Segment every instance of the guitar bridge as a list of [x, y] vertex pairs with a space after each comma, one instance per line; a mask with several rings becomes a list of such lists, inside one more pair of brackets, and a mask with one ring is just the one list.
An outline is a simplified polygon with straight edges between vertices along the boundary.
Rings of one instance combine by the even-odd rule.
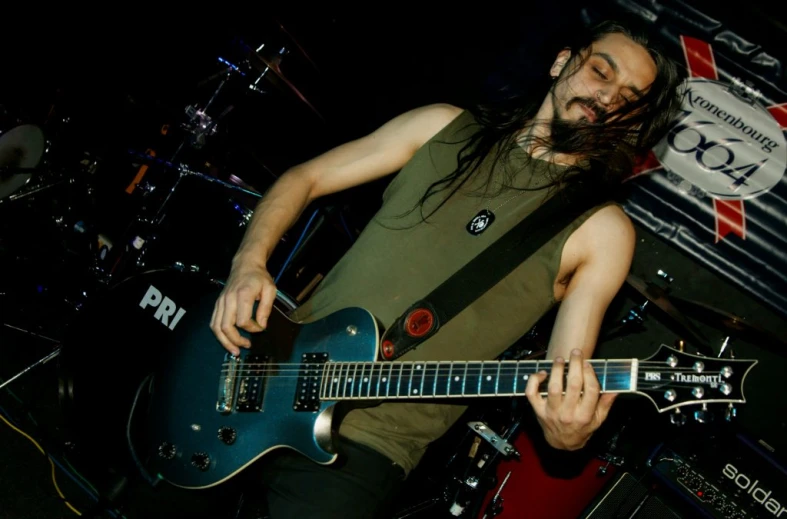
[[293, 405], [293, 410], [298, 411], [318, 411], [320, 407], [320, 399], [319, 390], [325, 363], [328, 361], [328, 353], [304, 353], [302, 356], [302, 363], [299, 367], [299, 371]]
[[234, 402], [234, 398], [239, 369], [242, 362], [240, 358], [227, 353], [225, 356], [221, 371], [218, 390], [218, 394], [216, 406], [217, 412], [225, 414], [231, 412]]

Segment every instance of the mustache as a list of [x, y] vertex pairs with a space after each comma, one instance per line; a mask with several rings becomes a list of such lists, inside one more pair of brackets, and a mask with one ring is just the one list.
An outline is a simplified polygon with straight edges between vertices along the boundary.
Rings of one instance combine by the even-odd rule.
[[573, 97], [567, 104], [567, 108], [571, 106], [571, 104], [575, 103], [579, 103], [585, 106], [594, 112], [597, 122], [602, 121], [603, 117], [607, 115], [606, 110], [600, 106], [598, 104], [593, 98], [579, 97]]

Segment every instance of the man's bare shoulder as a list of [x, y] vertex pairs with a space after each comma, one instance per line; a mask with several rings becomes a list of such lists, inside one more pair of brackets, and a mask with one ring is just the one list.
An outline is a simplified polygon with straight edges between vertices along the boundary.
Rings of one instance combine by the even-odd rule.
[[406, 114], [410, 123], [418, 127], [426, 133], [436, 133], [450, 123], [465, 110], [461, 108], [447, 103], [434, 103], [436, 104], [425, 105], [411, 110]]
[[617, 267], [628, 270], [636, 245], [636, 229], [631, 219], [618, 204], [610, 204], [603, 207], [590, 216], [580, 228], [582, 235], [581, 242], [584, 250], [582, 255], [586, 262], [605, 264], [609, 267]]
[[612, 203], [601, 208], [588, 218], [587, 223], [593, 234], [597, 234], [599, 239], [609, 238], [626, 242], [635, 240], [636, 234], [636, 230], [631, 219], [619, 205]]

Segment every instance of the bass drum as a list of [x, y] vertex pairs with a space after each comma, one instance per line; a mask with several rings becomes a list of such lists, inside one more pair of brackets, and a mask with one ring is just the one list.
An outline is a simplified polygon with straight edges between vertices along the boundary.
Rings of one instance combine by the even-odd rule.
[[[162, 354], [171, 343], [173, 331], [183, 316], [205, 297], [219, 297], [224, 284], [200, 274], [168, 268], [145, 272], [128, 278], [109, 289], [103, 295], [90, 300], [67, 329], [59, 358], [59, 395], [68, 437], [78, 454], [84, 455], [85, 461], [101, 463], [101, 468], [127, 475], [139, 475], [139, 471], [129, 448], [129, 436], [134, 441], [142, 430], [140, 417], [144, 415], [147, 404], [146, 381], [155, 368]], [[288, 315], [297, 304], [285, 294], [278, 292], [275, 305]], [[134, 412], [129, 426], [132, 407]]]

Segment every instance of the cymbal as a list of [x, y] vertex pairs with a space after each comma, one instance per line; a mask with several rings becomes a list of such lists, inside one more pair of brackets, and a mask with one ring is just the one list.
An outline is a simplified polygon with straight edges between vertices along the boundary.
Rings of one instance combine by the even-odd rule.
[[[39, 165], [44, 153], [46, 142], [43, 131], [36, 125], [19, 125], [0, 135], [0, 167], [31, 169]], [[0, 174], [0, 200], [12, 194], [25, 185], [31, 179], [32, 173], [22, 173]]]
[[781, 354], [787, 354], [787, 342], [759, 326], [745, 321], [744, 318], [722, 310], [702, 302], [673, 296], [674, 305], [685, 313], [693, 316], [709, 325], [723, 330], [730, 335], [774, 351]]
[[627, 276], [626, 282], [655, 306], [659, 308], [664, 312], [683, 328], [687, 335], [687, 339], [694, 343], [697, 347], [711, 350], [706, 353], [713, 353], [708, 340], [676, 307], [667, 296], [667, 292], [663, 289], [652, 283], [647, 282], [633, 274]]
[[295, 96], [309, 108], [323, 121], [326, 121], [320, 112], [293, 83], [289, 80], [281, 69], [282, 55], [277, 53], [271, 53], [267, 51], [256, 51], [246, 45], [246, 50], [250, 59], [249, 60], [250, 65], [261, 73], [266, 73], [271, 70], [274, 74], [274, 78], [278, 78]]

